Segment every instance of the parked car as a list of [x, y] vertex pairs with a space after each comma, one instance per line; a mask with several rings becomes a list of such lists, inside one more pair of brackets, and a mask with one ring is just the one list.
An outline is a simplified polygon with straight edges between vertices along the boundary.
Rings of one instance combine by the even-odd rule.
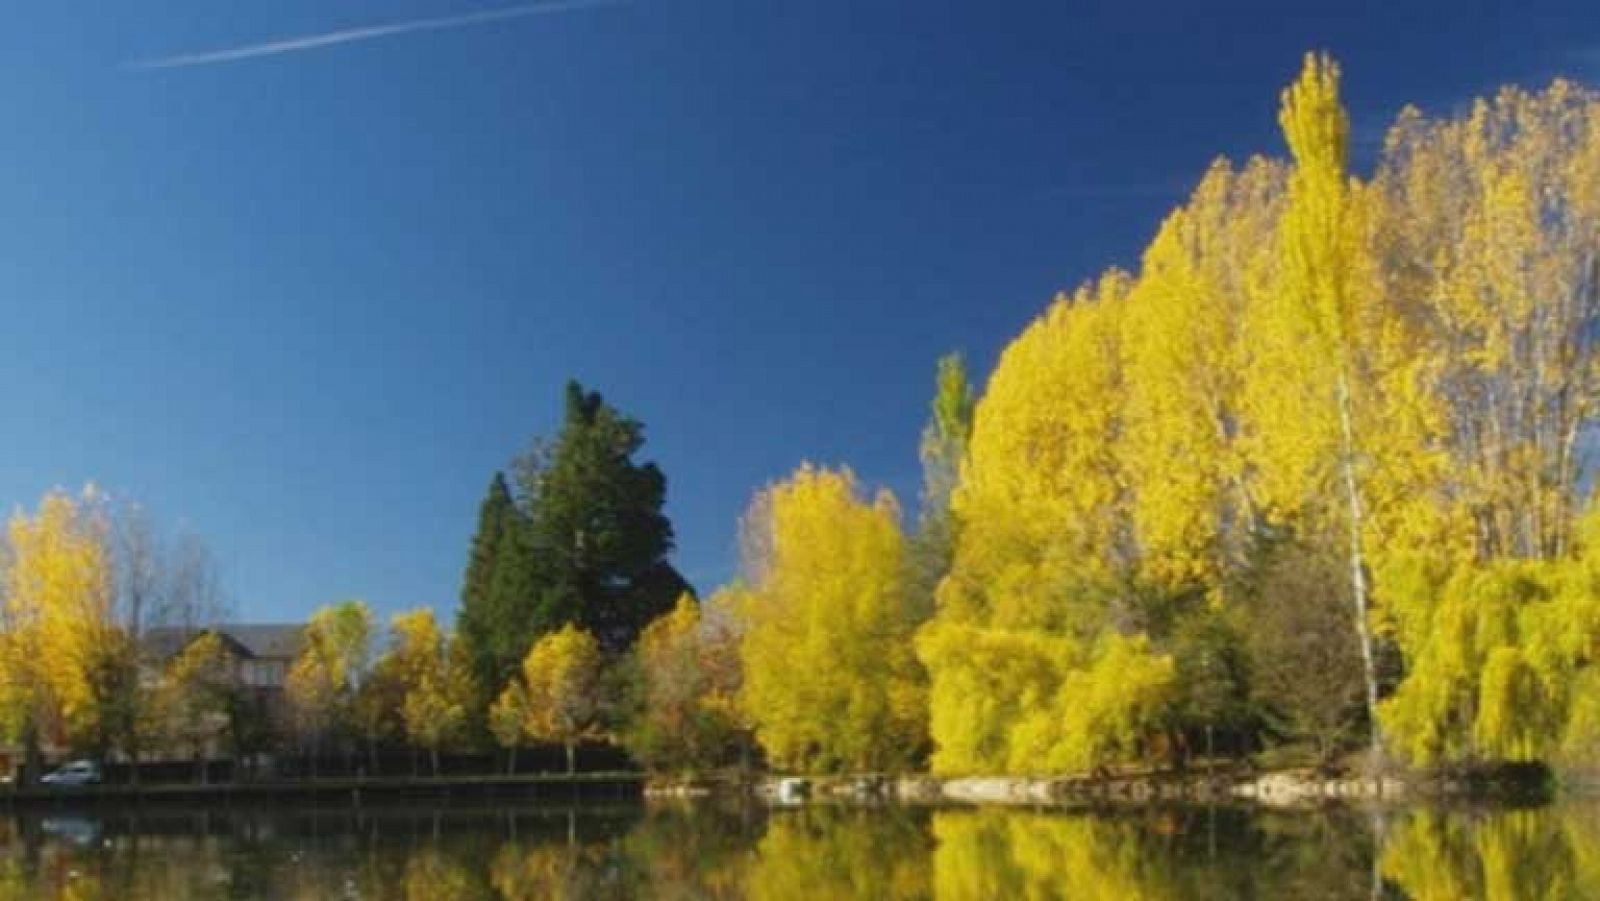
[[65, 786], [99, 784], [101, 780], [101, 772], [98, 764], [87, 760], [75, 760], [41, 777], [41, 783], [49, 785], [61, 785]]
[[76, 817], [46, 817], [40, 821], [41, 831], [47, 835], [67, 841], [82, 847], [92, 846], [100, 839], [101, 827], [97, 821]]

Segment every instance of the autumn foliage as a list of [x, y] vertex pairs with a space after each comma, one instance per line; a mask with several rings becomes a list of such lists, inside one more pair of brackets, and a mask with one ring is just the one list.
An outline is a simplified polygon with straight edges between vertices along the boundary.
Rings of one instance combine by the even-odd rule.
[[[1159, 224], [1135, 271], [1110, 270], [1059, 296], [1006, 347], [979, 392], [959, 355], [942, 359], [921, 452], [926, 473], [917, 517], [846, 469], [807, 464], [756, 493], [740, 526], [740, 576], [705, 600], [688, 593], [669, 566], [664, 477], [652, 464], [633, 464], [643, 427], [573, 386], [564, 438], [491, 486], [465, 581], [460, 637], [441, 630], [427, 611], [396, 617], [389, 646], [373, 658], [371, 611], [351, 603], [317, 613], [287, 686], [301, 737], [314, 743], [344, 724], [372, 742], [397, 737], [427, 750], [494, 737], [503, 748], [552, 744], [614, 739], [655, 769], [725, 766], [752, 740], [772, 767], [808, 771], [931, 769], [942, 774], [1076, 772], [1300, 743], [1323, 762], [1351, 750], [1422, 766], [1539, 760], [1593, 763], [1600, 738], [1600, 524], [1588, 459], [1600, 388], [1600, 96], [1562, 80], [1537, 93], [1510, 87], [1450, 118], [1402, 110], [1367, 173], [1352, 166], [1340, 67], [1314, 54], [1280, 99], [1285, 157], [1212, 162], [1188, 199]], [[113, 611], [112, 571], [96, 503], [54, 492], [7, 528], [0, 718], [9, 734], [35, 741], [45, 732], [104, 747], [132, 721], [112, 702], [126, 645]], [[207, 650], [199, 646], [166, 679], [169, 708], [203, 732]]]

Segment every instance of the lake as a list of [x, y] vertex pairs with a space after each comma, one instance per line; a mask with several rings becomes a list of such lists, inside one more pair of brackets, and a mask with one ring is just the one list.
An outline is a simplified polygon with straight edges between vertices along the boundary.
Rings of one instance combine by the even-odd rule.
[[200, 812], [166, 808], [30, 811], [0, 818], [0, 901], [28, 898], [184, 899], [195, 898], [569, 899], [588, 898], [733, 899], [1231, 899], [1235, 898], [1600, 899], [1600, 805], [1567, 803], [1529, 809], [1431, 808], [1267, 812], [1228, 807], [1157, 808], [1097, 813], [1050, 810], [815, 806], [778, 810], [713, 803], [558, 807], [255, 808]]

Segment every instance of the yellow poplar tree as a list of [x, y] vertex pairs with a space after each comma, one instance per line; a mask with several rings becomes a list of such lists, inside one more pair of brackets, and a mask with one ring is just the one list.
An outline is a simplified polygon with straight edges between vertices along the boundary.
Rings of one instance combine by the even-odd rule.
[[852, 473], [804, 465], [787, 481], [773, 486], [751, 506], [763, 512], [769, 559], [746, 568], [763, 573], [746, 598], [740, 655], [744, 679], [742, 701], [758, 741], [776, 766], [803, 770], [883, 770], [908, 766], [925, 741], [925, 692], [910, 641], [915, 624], [898, 507], [887, 490], [866, 501]]
[[975, 413], [967, 461], [952, 506], [963, 527], [951, 573], [939, 593], [940, 616], [1007, 627], [1069, 631], [1080, 626], [1092, 633], [1099, 625], [1090, 614], [1106, 598], [1105, 586], [1120, 577], [1127, 565], [1121, 474], [1113, 445], [1122, 413], [1120, 323], [1129, 282], [1127, 275], [1114, 271], [1070, 298], [1063, 296], [1006, 348]]
[[1128, 299], [1124, 327], [1126, 410], [1119, 454], [1131, 493], [1131, 527], [1138, 549], [1140, 574], [1153, 584], [1173, 590], [1200, 586], [1214, 591], [1223, 575], [1243, 557], [1255, 516], [1238, 442], [1245, 371], [1242, 365], [1245, 319], [1252, 290], [1256, 290], [1272, 257], [1285, 177], [1283, 165], [1256, 157], [1240, 172], [1223, 160], [1213, 164], [1187, 204], [1168, 217], [1144, 255], [1140, 273]]
[[1378, 694], [1371, 614], [1364, 483], [1358, 470], [1364, 450], [1357, 428], [1357, 381], [1364, 376], [1360, 343], [1365, 337], [1359, 279], [1364, 251], [1356, 204], [1347, 171], [1349, 123], [1339, 97], [1340, 69], [1329, 57], [1308, 54], [1300, 78], [1283, 93], [1279, 120], [1294, 161], [1288, 184], [1288, 200], [1279, 232], [1282, 263], [1271, 301], [1269, 328], [1280, 332], [1275, 347], [1293, 359], [1278, 358], [1256, 370], [1264, 376], [1274, 363], [1284, 375], [1304, 379], [1297, 392], [1263, 378], [1260, 387], [1273, 417], [1257, 424], [1278, 429], [1277, 444], [1263, 469], [1281, 480], [1268, 488], [1281, 508], [1299, 506], [1308, 496], [1306, 484], [1331, 456], [1334, 484], [1342, 501], [1353, 614], [1362, 657], [1373, 751], [1381, 754], [1381, 735], [1376, 713]]

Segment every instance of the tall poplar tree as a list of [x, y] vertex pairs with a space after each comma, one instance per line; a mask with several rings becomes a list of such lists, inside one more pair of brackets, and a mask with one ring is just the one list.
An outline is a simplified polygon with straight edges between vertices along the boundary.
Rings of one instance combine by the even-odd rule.
[[1349, 122], [1339, 97], [1340, 73], [1337, 64], [1325, 56], [1307, 55], [1301, 77], [1283, 93], [1280, 123], [1295, 162], [1288, 184], [1289, 198], [1281, 229], [1286, 294], [1330, 366], [1339, 428], [1338, 467], [1348, 525], [1348, 564], [1356, 627], [1363, 663], [1367, 711], [1374, 754], [1382, 754], [1381, 733], [1377, 714], [1378, 692], [1370, 614], [1370, 594], [1364, 542], [1365, 504], [1357, 467], [1361, 446], [1356, 432], [1353, 389], [1359, 335], [1353, 284], [1357, 252], [1347, 165]]

